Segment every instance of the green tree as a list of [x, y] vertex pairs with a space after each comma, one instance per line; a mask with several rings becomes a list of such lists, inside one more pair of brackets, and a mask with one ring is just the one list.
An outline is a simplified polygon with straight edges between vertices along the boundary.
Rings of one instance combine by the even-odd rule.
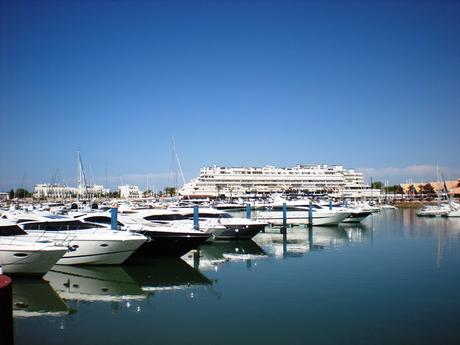
[[371, 184], [371, 188], [376, 189], [381, 189], [385, 186], [384, 185], [381, 181], [376, 181]]
[[9, 193], [9, 197], [10, 201], [12, 199], [14, 199], [15, 195], [15, 193], [13, 189], [11, 189]]
[[26, 198], [31, 197], [31, 193], [27, 190], [23, 188], [17, 188], [15, 194], [17, 198]]
[[399, 185], [391, 185], [393, 186], [389, 186], [385, 187], [385, 191], [388, 193], [396, 193], [400, 187]]
[[108, 195], [109, 198], [120, 198], [120, 192], [118, 191], [112, 191], [114, 192], [109, 192]]
[[422, 188], [423, 194], [431, 196], [436, 193], [435, 192], [435, 191], [433, 187], [430, 183], [426, 183]]
[[164, 190], [165, 194], [170, 196], [171, 197], [175, 195], [176, 193], [176, 188], [174, 187], [165, 187]]
[[414, 185], [410, 185], [408, 190], [408, 194], [411, 195], [413, 195], [418, 194], [415, 186]]

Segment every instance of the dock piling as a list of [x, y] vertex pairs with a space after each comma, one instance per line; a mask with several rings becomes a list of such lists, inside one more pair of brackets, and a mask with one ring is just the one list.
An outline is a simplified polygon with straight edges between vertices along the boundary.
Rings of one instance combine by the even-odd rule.
[[310, 201], [309, 204], [308, 222], [308, 224], [309, 227], [313, 226], [313, 216], [312, 201]]
[[246, 217], [247, 219], [251, 219], [251, 206], [248, 202], [248, 204], [246, 204]]
[[194, 211], [193, 216], [193, 222], [194, 228], [195, 230], [199, 230], [199, 206], [195, 205], [193, 208]]
[[283, 216], [283, 228], [286, 229], [287, 223], [287, 208], [286, 203], [283, 203], [283, 210], [282, 208]]
[[117, 230], [118, 228], [118, 222], [117, 218], [118, 214], [118, 207], [117, 205], [113, 205], [111, 209], [111, 229], [113, 230]]

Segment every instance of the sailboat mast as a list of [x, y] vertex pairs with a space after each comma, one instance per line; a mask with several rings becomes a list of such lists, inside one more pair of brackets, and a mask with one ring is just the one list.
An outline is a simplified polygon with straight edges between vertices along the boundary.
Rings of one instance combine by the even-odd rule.
[[[179, 158], [178, 154], [177, 153], [174, 138], [172, 139], [173, 143], [173, 151], [174, 159], [175, 159], [179, 169], [179, 171], [181, 175], [182, 181], [182, 185], [185, 185], [185, 180], [183, 172]], [[177, 179], [177, 172], [176, 174], [176, 181]], [[177, 181], [176, 182], [177, 184]]]
[[82, 187], [82, 181], [84, 185], [84, 194], [87, 195], [88, 193], [87, 189], [87, 185], [86, 178], [84, 170], [83, 163], [81, 157], [80, 152], [78, 149], [77, 154], [79, 170], [79, 192], [81, 191]]

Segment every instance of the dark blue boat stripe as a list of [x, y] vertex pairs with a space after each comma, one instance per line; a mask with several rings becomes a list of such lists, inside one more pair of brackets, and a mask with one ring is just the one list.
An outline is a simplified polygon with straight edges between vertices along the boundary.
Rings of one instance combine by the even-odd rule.
[[78, 258], [93, 256], [107, 255], [120, 253], [133, 252], [136, 250], [126, 250], [124, 251], [111, 252], [105, 253], [92, 254], [86, 255], [69, 256], [65, 256], [61, 258], [63, 259]]

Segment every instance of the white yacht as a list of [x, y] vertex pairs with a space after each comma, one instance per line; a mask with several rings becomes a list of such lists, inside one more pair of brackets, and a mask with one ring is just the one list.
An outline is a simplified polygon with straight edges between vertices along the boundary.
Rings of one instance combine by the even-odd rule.
[[338, 211], [342, 212], [349, 213], [349, 216], [342, 221], [342, 223], [359, 223], [366, 219], [370, 215], [375, 212], [367, 208], [363, 208], [356, 206], [350, 206], [344, 207], [340, 204], [335, 203], [330, 203], [329, 201], [323, 200], [318, 203], [314, 203], [312, 207], [320, 207], [325, 210]]
[[384, 204], [379, 207], [382, 209], [397, 210], [397, 207], [393, 205], [388, 204]]
[[[263, 221], [247, 219], [246, 218], [234, 217], [230, 214], [221, 210], [210, 208], [199, 208], [200, 229], [201, 227], [201, 220], [204, 220], [203, 225], [204, 231], [212, 233], [216, 239], [251, 239], [260, 232], [269, 224]], [[193, 208], [173, 208], [173, 210], [187, 219], [193, 219], [194, 212]]]
[[450, 205], [451, 209], [447, 214], [448, 217], [460, 217], [460, 204], [455, 202], [451, 202]]
[[[349, 217], [353, 213], [346, 210], [330, 210], [322, 207], [316, 204], [312, 204], [312, 225], [337, 225]], [[286, 225], [292, 225], [309, 224], [309, 207], [299, 206], [286, 206]], [[276, 209], [258, 212], [256, 219], [266, 222], [273, 225], [283, 225], [283, 210], [278, 207]]]
[[446, 204], [441, 204], [439, 205], [428, 205], [423, 207], [417, 211], [417, 216], [431, 217], [442, 216], [447, 216], [450, 211], [451, 213], [451, 209], [450, 205]]
[[147, 238], [141, 234], [107, 229], [102, 225], [86, 223], [79, 220], [57, 215], [41, 214], [29, 212], [25, 214], [16, 214], [17, 220], [21, 228], [38, 239], [46, 239], [67, 247], [71, 249], [56, 263], [63, 265], [91, 264], [96, 265], [112, 265], [121, 264], [145, 242]]
[[460, 217], [460, 209], [455, 209], [457, 210], [453, 210], [448, 213], [447, 212], [447, 217]]
[[[148, 218], [147, 213], [139, 211], [130, 211], [135, 213], [119, 214], [117, 218], [119, 229], [142, 234], [149, 239], [136, 251], [135, 256], [162, 257], [179, 257], [194, 249], [212, 237], [209, 234], [194, 230], [192, 224], [185, 224], [170, 222], [150, 222], [142, 217]], [[89, 213], [78, 216], [78, 219], [87, 222], [100, 224], [107, 227], [111, 225], [111, 217], [109, 213]]]
[[45, 274], [68, 251], [68, 248], [63, 246], [56, 246], [53, 241], [47, 240], [46, 238], [38, 239], [34, 236], [30, 236], [17, 225], [11, 222], [0, 220], [0, 265], [3, 273], [13, 275], [24, 275], [41, 276]]
[[[143, 219], [154, 224], [168, 224], [180, 227], [193, 228], [193, 208], [175, 208], [173, 209], [158, 209], [134, 210], [124, 211], [124, 214], [128, 214], [129, 216]], [[222, 238], [221, 235], [225, 233], [227, 229], [224, 225], [219, 223], [216, 219], [208, 218], [203, 218], [200, 210], [199, 227], [199, 232], [208, 235], [209, 239], [218, 239]], [[178, 211], [183, 209], [184, 214]], [[217, 212], [225, 212], [214, 210]]]

